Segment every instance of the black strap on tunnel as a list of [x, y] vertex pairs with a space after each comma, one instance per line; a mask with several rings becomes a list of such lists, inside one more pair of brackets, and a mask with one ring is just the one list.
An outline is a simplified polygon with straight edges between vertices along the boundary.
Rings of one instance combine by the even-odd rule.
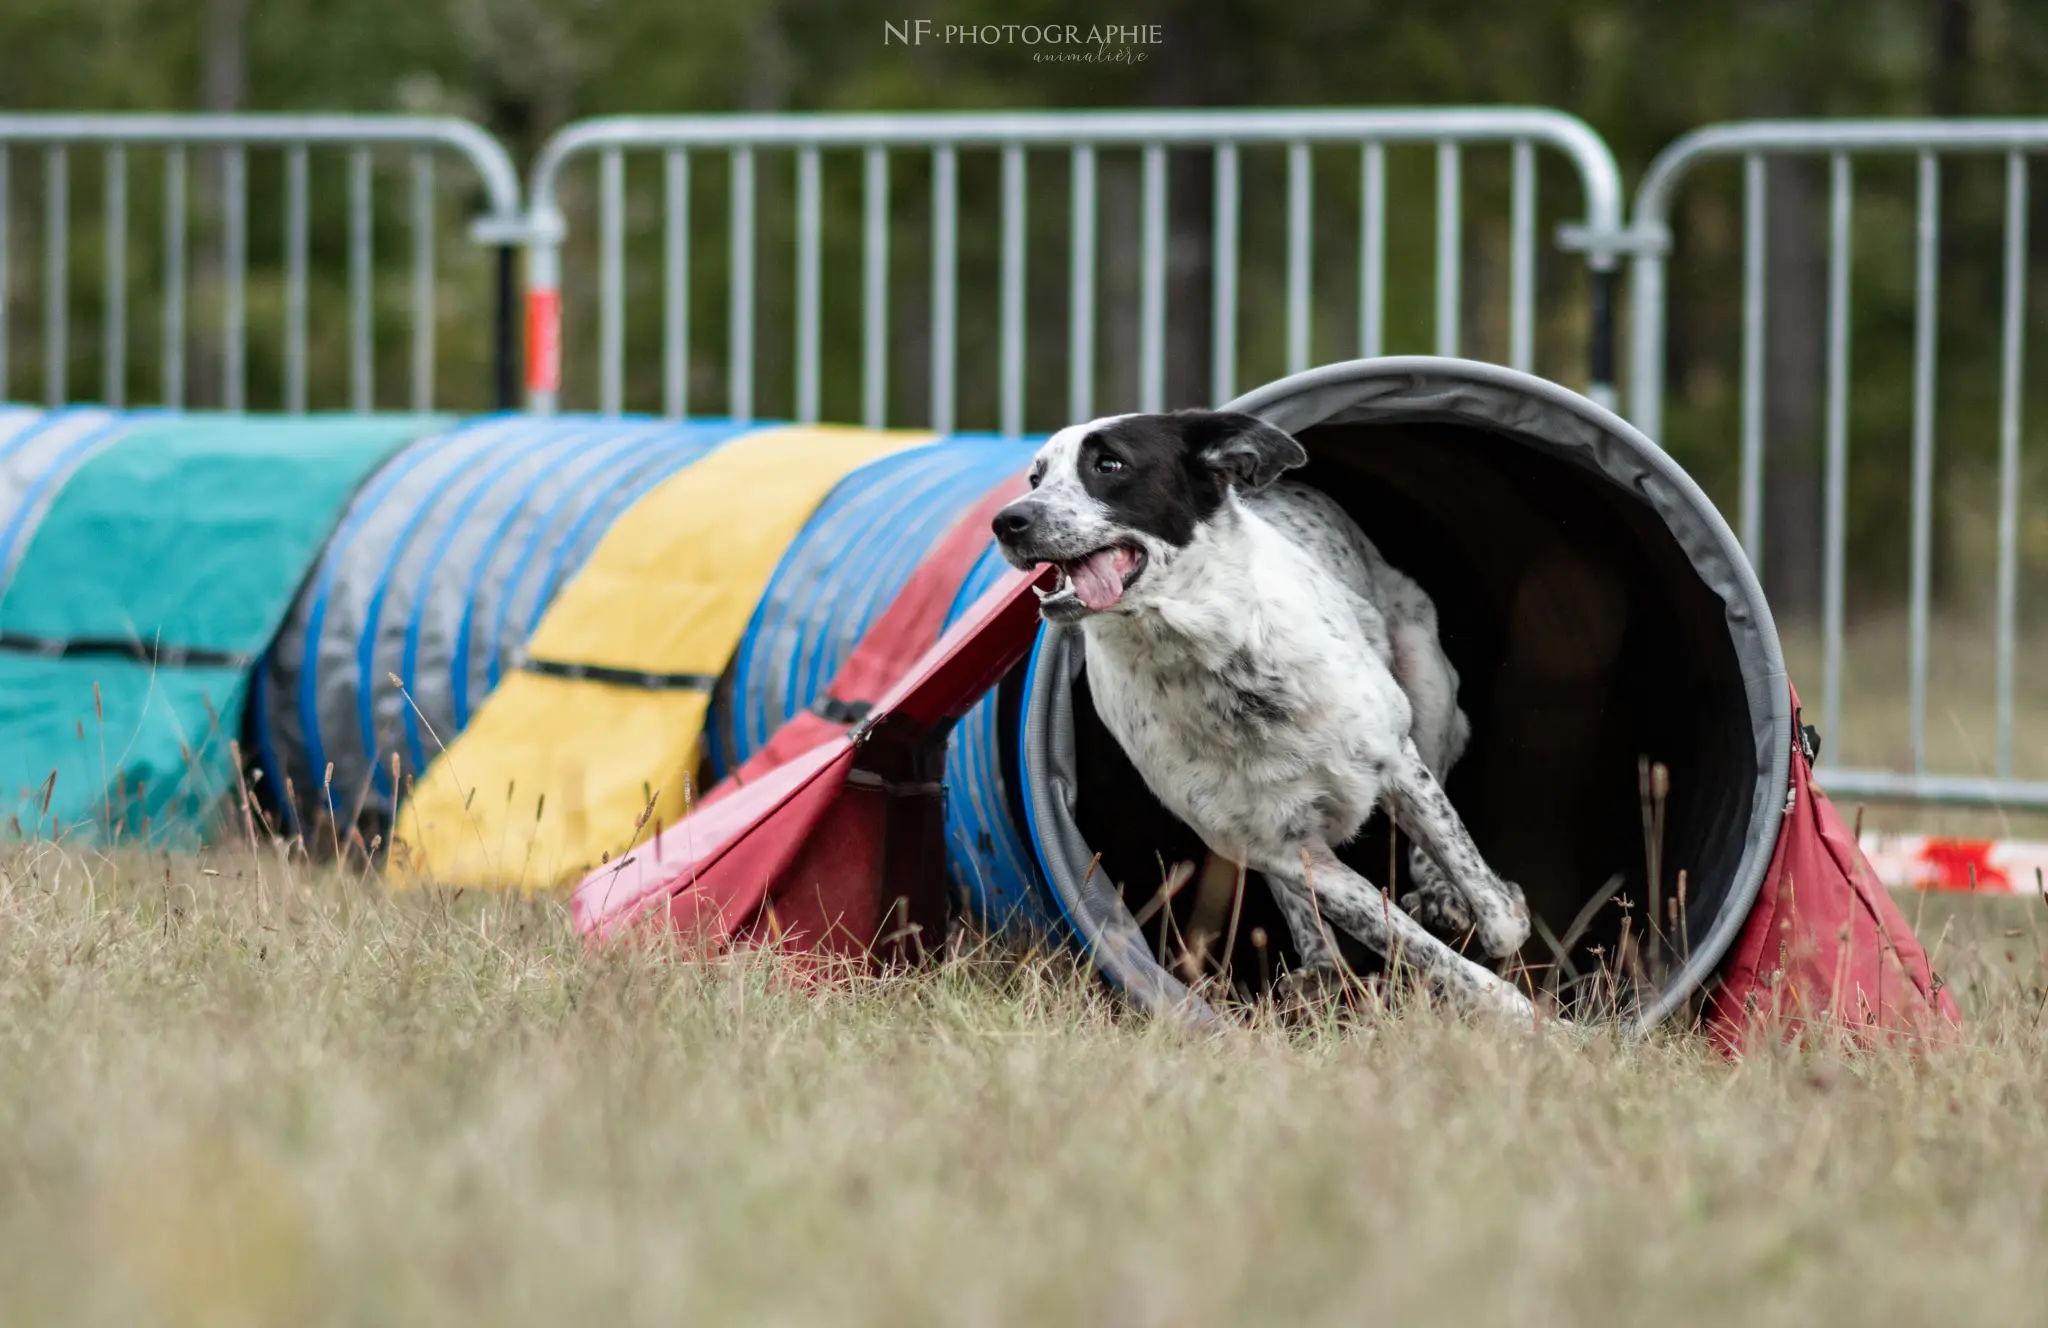
[[867, 718], [872, 710], [872, 703], [865, 700], [846, 700], [826, 694], [818, 697], [810, 707], [811, 712], [829, 722], [846, 725], [856, 724]]
[[57, 639], [0, 631], [0, 652], [47, 658], [121, 658], [153, 666], [244, 668], [253, 662], [253, 656], [215, 649], [118, 638], [83, 638]]
[[718, 682], [717, 675], [697, 673], [665, 673], [549, 659], [529, 658], [522, 665], [526, 671], [546, 676], [578, 681], [588, 681], [656, 691], [712, 691]]

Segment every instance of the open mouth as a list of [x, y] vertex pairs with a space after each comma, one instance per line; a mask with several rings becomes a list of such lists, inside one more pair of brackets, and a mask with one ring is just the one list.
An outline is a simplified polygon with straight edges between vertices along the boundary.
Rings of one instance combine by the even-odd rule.
[[1076, 608], [1090, 612], [1101, 612], [1116, 606], [1146, 568], [1148, 558], [1142, 549], [1127, 545], [1112, 545], [1080, 558], [1054, 562], [1061, 578], [1053, 591], [1041, 593], [1042, 607], [1053, 616], [1075, 616]]

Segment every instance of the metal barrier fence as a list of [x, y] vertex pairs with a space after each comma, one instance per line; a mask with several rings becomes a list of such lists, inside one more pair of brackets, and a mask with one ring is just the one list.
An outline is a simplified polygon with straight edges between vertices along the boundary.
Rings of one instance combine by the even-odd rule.
[[411, 407], [422, 411], [434, 404], [435, 324], [435, 157], [446, 153], [462, 161], [484, 193], [488, 210], [471, 233], [477, 241], [496, 245], [495, 399], [502, 407], [513, 403], [516, 355], [511, 337], [516, 248], [521, 232], [519, 176], [502, 145], [475, 125], [457, 119], [374, 115], [0, 114], [0, 398], [7, 388], [10, 149], [20, 144], [42, 148], [42, 396], [54, 406], [74, 398], [69, 373], [71, 342], [71, 152], [80, 147], [100, 148], [104, 162], [100, 395], [110, 406], [126, 404], [129, 340], [129, 149], [144, 146], [162, 150], [161, 402], [175, 409], [186, 401], [190, 243], [189, 158], [194, 150], [217, 154], [221, 289], [219, 404], [234, 411], [247, 405], [248, 150], [261, 147], [282, 152], [285, 179], [282, 408], [293, 414], [307, 409], [309, 149], [345, 150], [348, 170], [348, 403], [355, 412], [373, 409], [372, 160], [376, 149], [411, 149]]
[[[230, 410], [247, 406], [250, 247], [248, 152], [274, 149], [283, 158], [281, 403], [284, 411], [308, 409], [309, 153], [331, 149], [347, 166], [347, 405], [360, 412], [376, 405], [372, 236], [374, 153], [407, 152], [411, 166], [410, 405], [435, 403], [435, 158], [450, 155], [485, 203], [468, 233], [495, 250], [492, 347], [496, 404], [511, 406], [518, 392], [517, 249], [527, 249], [525, 386], [529, 407], [546, 413], [558, 405], [563, 351], [564, 175], [595, 158], [596, 405], [609, 414], [624, 409], [627, 356], [627, 155], [658, 154], [663, 178], [658, 207], [661, 407], [671, 417], [692, 403], [692, 162], [720, 157], [728, 179], [725, 300], [726, 411], [751, 418], [759, 377], [762, 153], [785, 152], [794, 162], [792, 400], [797, 419], [819, 418], [825, 357], [826, 153], [858, 154], [860, 420], [875, 428], [891, 422], [891, 165], [910, 153], [929, 169], [929, 411], [924, 422], [950, 432], [958, 426], [962, 325], [993, 321], [996, 423], [1005, 436], [1025, 431], [1030, 153], [1065, 153], [1065, 419], [1098, 413], [1107, 189], [1100, 183], [1112, 154], [1135, 165], [1135, 407], [1167, 405], [1170, 152], [1207, 153], [1208, 386], [1219, 402], [1238, 390], [1245, 288], [1248, 164], [1254, 150], [1284, 157], [1284, 240], [1254, 256], [1276, 258], [1275, 327], [1288, 372], [1315, 358], [1311, 302], [1329, 286], [1328, 247], [1316, 244], [1316, 149], [1358, 150], [1356, 344], [1341, 353], [1381, 354], [1387, 339], [1390, 148], [1434, 148], [1433, 350], [1457, 354], [1469, 337], [1465, 153], [1482, 146], [1508, 149], [1504, 359], [1533, 368], [1538, 322], [1538, 151], [1556, 153], [1583, 190], [1583, 220], [1558, 230], [1559, 247], [1582, 255], [1589, 279], [1584, 327], [1588, 391], [1612, 402], [1614, 268], [1631, 258], [1630, 414], [1643, 432], [1662, 437], [1671, 219], [1683, 182], [1714, 159], [1740, 160], [1744, 182], [1737, 525], [1753, 561], [1762, 562], [1766, 346], [1765, 162], [1775, 154], [1826, 158], [1832, 180], [1828, 213], [1821, 586], [1822, 725], [1839, 732], [1843, 684], [1850, 426], [1851, 159], [1859, 154], [1903, 154], [1917, 163], [1911, 424], [1908, 718], [1911, 770], [1841, 769], [1838, 750], [1822, 772], [1844, 796], [2048, 808], [2048, 783], [2014, 778], [2015, 707], [2029, 153], [2048, 149], [2048, 121], [1766, 121], [1709, 126], [1676, 141], [1650, 167], [1625, 227], [1619, 172], [1602, 138], [1576, 117], [1544, 109], [1165, 111], [604, 118], [576, 123], [544, 146], [524, 206], [516, 169], [498, 142], [474, 124], [442, 117], [0, 114], [0, 398], [23, 366], [9, 366], [11, 204], [39, 182], [41, 395], [52, 405], [81, 395], [72, 377], [73, 266], [97, 258], [101, 285], [99, 396], [120, 406], [129, 393], [131, 262], [130, 149], [161, 152], [160, 401], [183, 406], [191, 383], [192, 272], [195, 257], [218, 264], [219, 382], [206, 381]], [[2004, 154], [2005, 231], [1997, 421], [1996, 773], [1988, 777], [1929, 773], [1926, 742], [1933, 534], [1941, 156]], [[962, 311], [963, 159], [995, 165], [994, 320]], [[103, 235], [73, 250], [73, 152], [101, 153]], [[190, 166], [199, 153], [217, 253], [192, 236]], [[39, 181], [17, 169], [31, 148], [41, 157]]]
[[730, 162], [727, 405], [734, 418], [752, 417], [756, 384], [757, 151], [783, 148], [796, 157], [794, 414], [807, 422], [819, 414], [821, 361], [821, 153], [845, 149], [862, 153], [861, 418], [872, 427], [888, 421], [890, 162], [897, 150], [928, 151], [932, 173], [930, 425], [948, 431], [956, 424], [961, 153], [981, 149], [1000, 159], [999, 427], [1007, 437], [1023, 432], [1025, 408], [1027, 150], [1066, 149], [1070, 182], [1066, 419], [1095, 414], [1099, 151], [1136, 150], [1141, 160], [1137, 407], [1156, 410], [1166, 405], [1168, 149], [1208, 149], [1214, 163], [1211, 381], [1219, 402], [1236, 393], [1241, 217], [1240, 150], [1261, 144], [1286, 150], [1285, 339], [1289, 371], [1310, 365], [1312, 146], [1353, 144], [1361, 150], [1359, 355], [1380, 353], [1386, 285], [1387, 203], [1385, 149], [1398, 143], [1436, 146], [1435, 350], [1456, 355], [1461, 341], [1461, 152], [1474, 144], [1506, 145], [1512, 153], [1508, 360], [1520, 368], [1532, 364], [1536, 323], [1536, 149], [1553, 148], [1570, 161], [1584, 190], [1585, 223], [1565, 228], [1561, 242], [1584, 253], [1591, 272], [1588, 367], [1591, 393], [1612, 400], [1610, 286], [1622, 221], [1618, 170], [1604, 141], [1579, 119], [1547, 109], [1497, 109], [722, 116], [601, 119], [571, 125], [547, 144], [532, 172], [527, 337], [529, 406], [547, 412], [558, 405], [562, 353], [561, 254], [568, 227], [559, 198], [565, 167], [591, 154], [598, 158], [598, 407], [617, 413], [624, 403], [626, 261], [624, 153], [646, 149], [663, 153], [662, 406], [672, 416], [689, 410], [690, 169], [694, 153], [723, 152]]
[[[1825, 343], [1824, 496], [1822, 587], [1822, 731], [1839, 736], [1842, 704], [1849, 450], [1852, 157], [1872, 153], [1912, 154], [1917, 168], [1911, 442], [1908, 721], [1912, 754], [1910, 772], [1823, 766], [1819, 772], [1834, 793], [1874, 799], [2048, 808], [2048, 783], [2013, 778], [2015, 660], [2018, 600], [2021, 398], [2024, 337], [2029, 154], [2048, 148], [2048, 120], [1746, 121], [1706, 127], [1679, 138], [1656, 157], [1637, 190], [1631, 227], [1633, 327], [1629, 410], [1634, 423], [1652, 438], [1661, 438], [1665, 392], [1666, 274], [1674, 200], [1694, 168], [1711, 159], [1740, 158], [1744, 168], [1739, 531], [1754, 563], [1762, 561], [1765, 365], [1765, 161], [1776, 153], [1827, 157], [1830, 182]], [[2002, 152], [2006, 166], [1998, 433], [1999, 507], [1996, 543], [1996, 775], [1989, 777], [1929, 773], [1926, 732], [1933, 547], [1937, 314], [1942, 155]]]

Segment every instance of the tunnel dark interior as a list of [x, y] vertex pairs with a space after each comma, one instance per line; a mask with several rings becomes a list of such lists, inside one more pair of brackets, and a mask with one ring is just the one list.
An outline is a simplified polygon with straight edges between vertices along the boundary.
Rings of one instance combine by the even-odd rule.
[[[1686, 910], [1674, 936], [1664, 907], [1649, 942], [1668, 962], [1710, 928], [1728, 899], [1748, 835], [1759, 771], [1750, 715], [1722, 600], [1701, 579], [1675, 537], [1645, 502], [1604, 474], [1512, 434], [1469, 423], [1404, 421], [1321, 425], [1300, 432], [1312, 463], [1295, 476], [1338, 498], [1387, 557], [1432, 594], [1473, 737], [1446, 786], [1487, 860], [1525, 889], [1532, 909], [1558, 937], [1618, 873], [1623, 881], [1571, 949], [1574, 970], [1593, 973], [1615, 954], [1623, 926], [1643, 938], [1650, 909], [1641, 759], [1669, 768], [1658, 898], [1671, 901], [1684, 871]], [[1156, 901], [1175, 862], [1201, 863], [1201, 842], [1157, 804], [1087, 703], [1085, 673], [1075, 684], [1076, 823], [1158, 954], [1173, 962], [1203, 893], [1184, 887], [1163, 908]], [[1239, 906], [1227, 974], [1239, 991], [1256, 992], [1293, 958], [1277, 910], [1254, 874]], [[1384, 818], [1377, 816], [1342, 855], [1374, 883], [1385, 884], [1391, 853]], [[1540, 978], [1553, 954], [1535, 937], [1520, 956]], [[1348, 957], [1364, 972], [1374, 961], [1355, 947]], [[1408, 887], [1406, 861], [1397, 862], [1397, 890]]]

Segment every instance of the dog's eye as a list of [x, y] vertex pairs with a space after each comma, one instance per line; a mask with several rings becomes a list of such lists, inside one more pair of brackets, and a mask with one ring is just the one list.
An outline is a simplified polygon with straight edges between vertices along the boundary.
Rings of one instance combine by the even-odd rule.
[[1044, 470], [1041, 468], [1034, 468], [1030, 473], [1028, 478], [1029, 485], [1033, 490], [1040, 486], [1044, 475]]
[[1094, 462], [1094, 468], [1097, 473], [1106, 474], [1118, 472], [1124, 468], [1124, 464], [1121, 459], [1109, 454], [1100, 454]]

